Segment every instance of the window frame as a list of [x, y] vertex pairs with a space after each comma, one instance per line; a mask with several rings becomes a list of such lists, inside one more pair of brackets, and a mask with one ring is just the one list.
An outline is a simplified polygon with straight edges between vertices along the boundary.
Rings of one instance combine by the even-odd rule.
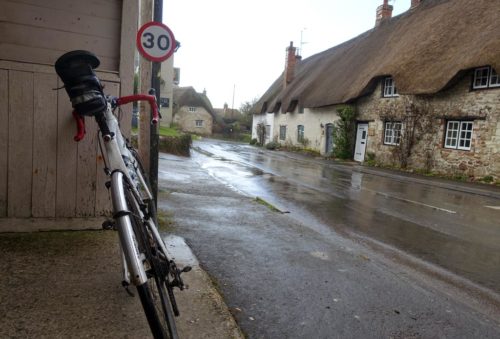
[[383, 82], [382, 95], [384, 98], [388, 98], [399, 97], [396, 86], [394, 80], [392, 76], [388, 76], [390, 77], [385, 77]]
[[286, 127], [288, 126], [284, 125], [280, 125], [279, 136], [279, 140], [283, 140], [282, 141], [286, 140]]
[[304, 125], [297, 125], [297, 142], [302, 143], [304, 140], [304, 129], [305, 131]]
[[[465, 150], [468, 151], [472, 149], [472, 138], [474, 129], [472, 120], [448, 120], [446, 124], [444, 144], [444, 148], [449, 149]], [[454, 125], [454, 127], [450, 129], [450, 125]], [[466, 128], [463, 127], [466, 126]]]
[[[500, 75], [490, 66], [484, 66], [482, 67], [478, 67], [474, 69], [473, 77], [472, 82], [472, 89], [475, 90], [485, 89], [492, 88], [496, 88], [500, 87]], [[480, 84], [476, 83], [480, 80]]]
[[[500, 87], [500, 74], [494, 70], [494, 69], [490, 67], [490, 68], [489, 87], [491, 88]], [[496, 80], [496, 83], [492, 83], [494, 82], [492, 81], [495, 76]]]
[[189, 112], [196, 112], [196, 107], [193, 106], [189, 106], [188, 109]]
[[268, 140], [270, 139], [271, 133], [271, 126], [270, 124], [266, 124], [265, 127], [265, 139]]
[[203, 127], [203, 120], [195, 120], [195, 127], [199, 127], [197, 128]]
[[[403, 127], [403, 123], [400, 121], [385, 121], [384, 124], [384, 137], [383, 144], [385, 145], [396, 146], [400, 145], [402, 135]], [[396, 126], [400, 126], [397, 130]]]

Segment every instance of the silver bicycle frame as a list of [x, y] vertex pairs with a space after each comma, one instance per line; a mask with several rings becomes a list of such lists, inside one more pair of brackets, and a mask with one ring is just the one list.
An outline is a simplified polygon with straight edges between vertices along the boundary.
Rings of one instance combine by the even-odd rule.
[[[132, 282], [135, 285], [140, 285], [146, 282], [147, 278], [143, 263], [144, 255], [138, 252], [137, 244], [133, 230], [130, 215], [131, 212], [125, 197], [124, 186], [125, 180], [133, 184], [131, 188], [133, 195], [141, 201], [144, 199], [152, 199], [152, 195], [140, 171], [134, 157], [126, 146], [126, 143], [121, 133], [117, 119], [113, 114], [109, 103], [108, 108], [105, 114], [106, 121], [109, 129], [114, 136], [109, 139], [104, 141], [109, 170], [111, 173], [111, 196], [113, 205], [114, 217], [119, 234], [122, 256], [123, 280], [128, 283]], [[149, 228], [152, 232], [153, 236], [157, 239], [164, 253], [168, 253], [155, 224], [150, 218], [147, 222]], [[141, 218], [144, 217], [138, 207], [137, 209]], [[124, 160], [124, 159], [127, 159], [128, 167]]]

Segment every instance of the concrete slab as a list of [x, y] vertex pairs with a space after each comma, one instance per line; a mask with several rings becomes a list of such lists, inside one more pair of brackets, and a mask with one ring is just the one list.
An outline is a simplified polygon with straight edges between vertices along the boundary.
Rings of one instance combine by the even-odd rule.
[[[11, 233], [0, 234], [0, 269], [3, 273], [0, 282], [0, 338], [76, 338], [87, 337], [110, 338], [146, 338], [151, 336], [138, 296], [130, 298], [121, 286], [121, 273], [117, 233], [112, 231], [67, 231], [63, 232]], [[177, 294], [181, 315], [177, 320], [180, 338], [242, 338], [239, 329], [206, 273], [191, 258], [189, 262], [193, 267], [193, 271], [185, 275], [185, 281], [190, 288]], [[169, 245], [173, 253], [183, 243], [177, 239], [175, 243]]]

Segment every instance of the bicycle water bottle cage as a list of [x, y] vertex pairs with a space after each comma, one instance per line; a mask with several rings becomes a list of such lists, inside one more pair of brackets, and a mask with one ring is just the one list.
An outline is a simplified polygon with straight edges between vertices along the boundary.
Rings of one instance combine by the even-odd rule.
[[91, 52], [80, 50], [76, 50], [65, 54], [58, 58], [55, 64], [55, 70], [63, 82], [67, 93], [69, 95], [73, 108], [81, 115], [91, 116], [104, 111], [107, 107], [106, 99], [103, 93], [103, 88], [99, 80], [93, 70], [98, 67], [100, 63], [99, 59]]

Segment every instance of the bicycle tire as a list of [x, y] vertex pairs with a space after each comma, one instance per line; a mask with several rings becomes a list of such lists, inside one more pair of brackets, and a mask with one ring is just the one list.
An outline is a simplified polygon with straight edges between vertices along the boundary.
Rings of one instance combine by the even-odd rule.
[[[149, 178], [149, 175], [147, 175], [138, 152], [135, 148], [129, 148], [129, 150], [134, 158], [138, 166], [138, 170], [139, 170], [146, 183], [148, 189], [152, 194], [152, 190]], [[158, 225], [158, 221], [156, 207], [154, 202], [153, 199], [149, 199], [151, 200], [146, 201], [148, 206], [148, 211], [155, 225]]]
[[124, 186], [125, 197], [130, 210], [132, 213], [130, 217], [133, 229], [138, 243], [139, 249], [145, 256], [146, 264], [148, 268], [146, 272], [148, 279], [144, 284], [136, 286], [146, 317], [152, 333], [155, 339], [163, 339], [167, 338], [174, 339], [178, 338], [170, 297], [167, 287], [168, 281], [168, 260], [161, 258], [161, 249], [157, 242], [156, 238], [151, 234], [140, 215], [138, 208], [138, 203], [127, 184], [124, 182]]

